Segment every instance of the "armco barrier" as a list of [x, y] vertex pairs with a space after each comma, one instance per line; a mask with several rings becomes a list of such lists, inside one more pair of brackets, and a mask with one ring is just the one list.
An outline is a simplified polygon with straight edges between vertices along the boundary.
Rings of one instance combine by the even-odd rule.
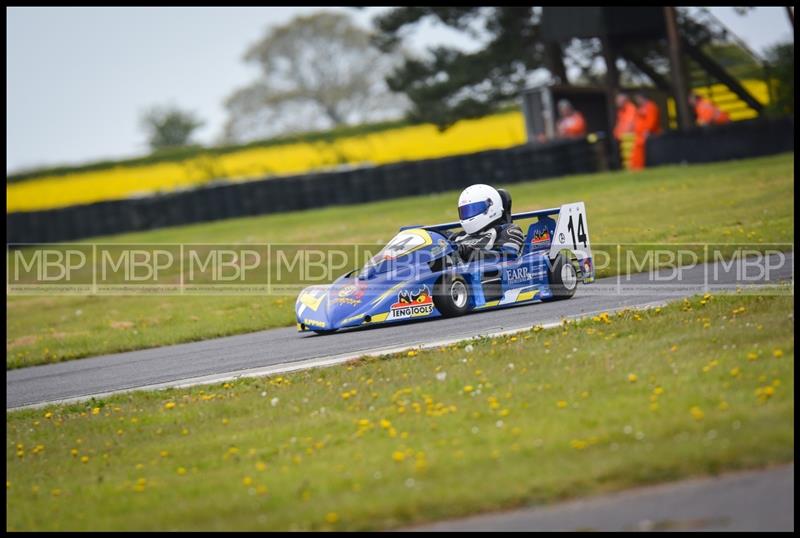
[[148, 197], [104, 202], [42, 211], [7, 214], [7, 243], [22, 243], [71, 241], [92, 237], [243, 216], [299, 210], [339, 204], [351, 204], [460, 189], [474, 183], [504, 184], [576, 173], [590, 173], [602, 169], [601, 145], [580, 141], [556, 141], [546, 145], [532, 146], [524, 145], [511, 148], [421, 161], [411, 161], [322, 173], [314, 173], [298, 176], [256, 180], [243, 183], [224, 183]]
[[707, 127], [697, 127], [685, 132], [671, 131], [648, 140], [646, 147], [647, 166], [684, 163], [704, 163], [769, 155], [794, 150], [794, 125], [793, 118], [781, 118], [779, 119], [757, 119]]

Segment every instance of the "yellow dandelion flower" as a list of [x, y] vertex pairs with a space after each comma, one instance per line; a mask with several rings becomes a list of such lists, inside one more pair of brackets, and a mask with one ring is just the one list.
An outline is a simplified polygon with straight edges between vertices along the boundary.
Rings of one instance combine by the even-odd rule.
[[160, 452], [160, 456], [163, 458], [165, 458], [169, 456], [169, 452], [166, 450], [161, 450]]
[[392, 455], [392, 459], [397, 462], [401, 462], [404, 461], [406, 456], [404, 452], [400, 451], [394, 451]]
[[90, 457], [85, 455], [80, 458], [80, 461], [85, 464], [89, 462]]
[[638, 379], [637, 375], [632, 373], [631, 373], [627, 375], [627, 380], [632, 383], [637, 381]]
[[752, 361], [757, 360], [758, 358], [758, 354], [755, 352], [748, 352], [747, 356], [747, 360]]
[[556, 405], [557, 405], [558, 408], [562, 409], [567, 407], [567, 402], [563, 400], [559, 400]]
[[100, 412], [100, 407], [94, 407], [92, 410], [92, 415], [98, 415]]
[[391, 427], [391, 423], [389, 420], [385, 419], [381, 419], [380, 422], [380, 426], [384, 429], [388, 429]]
[[264, 462], [260, 461], [255, 464], [255, 468], [259, 471], [262, 472], [266, 470], [267, 466]]
[[413, 357], [417, 355], [419, 353], [415, 350], [411, 350], [407, 352], [407, 356], [409, 357]]
[[733, 377], [739, 377], [741, 374], [741, 369], [738, 367], [734, 367], [734, 368], [730, 370], [730, 375]]
[[260, 484], [256, 487], [256, 491], [258, 495], [264, 495], [268, 493], [268, 489], [265, 485]]
[[783, 357], [784, 353], [782, 349], [779, 349], [777, 348], [773, 350], [773, 357], [778, 358], [779, 358]]
[[253, 479], [249, 476], [245, 476], [242, 480], [242, 484], [245, 486], [249, 486], [252, 485], [253, 481]]
[[44, 416], [45, 419], [49, 419], [52, 418], [53, 414], [52, 412], [46, 412]]
[[573, 440], [570, 442], [570, 446], [574, 449], [578, 450], [582, 450], [586, 448], [588, 445], [587, 441], [581, 440]]
[[499, 416], [504, 417], [508, 416], [510, 414], [510, 410], [506, 408], [507, 409], [503, 409], [499, 412]]
[[463, 388], [463, 392], [467, 393], [471, 393], [474, 390], [472, 386], [471, 385], [467, 385]]
[[699, 406], [694, 406], [690, 409], [690, 413], [694, 419], [699, 421], [703, 419], [704, 417], [704, 413], [700, 408]]
[[664, 393], [664, 389], [662, 387], [658, 386], [654, 388], [653, 393], [653, 394], [658, 395], [660, 395]]
[[181, 466], [176, 469], [176, 473], [181, 476], [185, 475], [187, 472], [187, 470], [183, 467]]
[[164, 406], [165, 409], [170, 410], [174, 408], [175, 408], [176, 405], [175, 402], [170, 401], [165, 403]]
[[57, 488], [51, 490], [51, 495], [55, 497], [57, 497], [61, 495], [61, 489]]
[[334, 524], [338, 522], [339, 521], [339, 517], [337, 513], [335, 512], [328, 512], [325, 517], [325, 521], [330, 524]]
[[719, 409], [723, 411], [727, 410], [729, 408], [729, 404], [725, 401], [721, 401], [718, 406]]

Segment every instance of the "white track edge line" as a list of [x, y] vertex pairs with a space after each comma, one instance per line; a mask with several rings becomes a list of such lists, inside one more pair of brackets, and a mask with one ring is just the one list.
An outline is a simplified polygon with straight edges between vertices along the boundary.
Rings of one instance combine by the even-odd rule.
[[660, 300], [639, 305], [623, 306], [592, 311], [576, 315], [562, 317], [560, 321], [556, 321], [481, 334], [423, 343], [369, 351], [352, 352], [335, 356], [314, 358], [238, 371], [215, 374], [186, 379], [79, 396], [7, 408], [7, 413], [20, 410], [41, 408], [53, 405], [68, 404], [133, 392], [187, 388], [195, 386], [212, 384], [245, 378], [258, 377], [265, 377], [276, 374], [333, 366], [367, 357], [380, 357], [407, 351], [429, 349], [482, 338], [495, 338], [532, 330], [536, 326], [545, 329], [551, 329], [562, 325], [564, 320], [578, 321], [603, 312], [615, 312], [623, 310], [645, 310], [667, 305], [670, 301]]

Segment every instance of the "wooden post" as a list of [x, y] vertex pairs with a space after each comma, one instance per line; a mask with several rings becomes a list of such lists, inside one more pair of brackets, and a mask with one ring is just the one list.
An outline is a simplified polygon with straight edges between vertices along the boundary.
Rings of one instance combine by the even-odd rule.
[[689, 112], [688, 95], [688, 88], [685, 67], [682, 54], [680, 37], [678, 31], [675, 8], [668, 6], [664, 8], [670, 64], [671, 77], [673, 90], [673, 96], [676, 102], [679, 129], [686, 130], [693, 126], [692, 117]]
[[606, 85], [607, 117], [608, 115], [606, 138], [606, 147], [610, 148], [609, 163], [610, 169], [615, 170], [621, 168], [621, 161], [618, 149], [618, 145], [613, 134], [616, 121], [616, 96], [619, 90], [619, 72], [616, 65], [617, 54], [609, 37], [605, 36], [601, 38], [603, 55], [606, 66], [606, 75], [605, 79]]

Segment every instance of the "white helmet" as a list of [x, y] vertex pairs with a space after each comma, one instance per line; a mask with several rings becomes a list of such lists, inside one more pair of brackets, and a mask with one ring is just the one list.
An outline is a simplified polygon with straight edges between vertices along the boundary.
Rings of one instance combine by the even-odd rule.
[[461, 224], [466, 233], [471, 234], [478, 232], [502, 217], [504, 211], [501, 196], [495, 188], [484, 184], [476, 184], [467, 188], [461, 193], [458, 203], [458, 211]]

